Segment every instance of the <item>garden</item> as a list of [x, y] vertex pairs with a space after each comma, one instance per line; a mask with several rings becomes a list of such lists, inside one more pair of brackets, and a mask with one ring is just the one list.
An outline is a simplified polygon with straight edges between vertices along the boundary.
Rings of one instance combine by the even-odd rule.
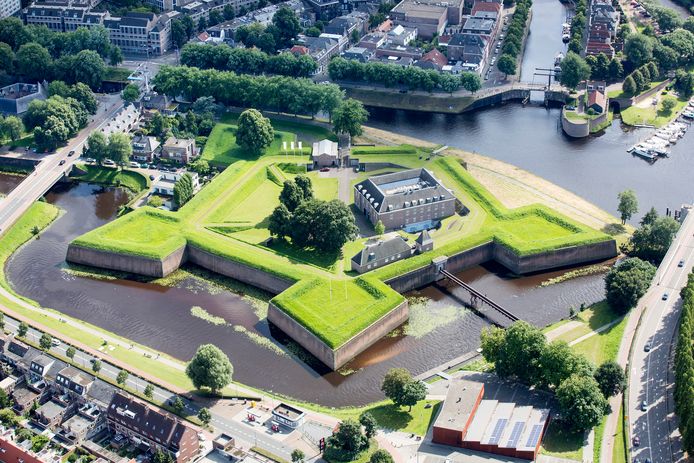
[[[435, 250], [384, 267], [365, 276], [355, 278], [349, 271], [349, 258], [361, 248], [364, 239], [347, 242], [337, 253], [319, 252], [313, 247], [299, 247], [287, 241], [271, 237], [268, 223], [285, 181], [295, 179], [310, 161], [308, 157], [310, 142], [327, 137], [335, 139], [326, 129], [313, 125], [273, 120], [274, 138], [265, 152], [254, 154], [236, 144], [235, 133], [237, 115], [226, 115], [212, 131], [202, 157], [212, 164], [228, 167], [177, 212], [170, 212], [144, 207], [77, 238], [72, 244], [82, 247], [153, 259], [163, 259], [187, 245], [297, 284], [275, 298], [273, 302], [334, 350], [401, 303], [403, 297], [382, 282], [409, 271], [426, 266], [438, 255], [453, 255], [472, 247], [494, 241], [522, 256], [578, 245], [607, 241], [611, 237], [576, 222], [540, 204], [509, 210], [476, 181], [457, 159], [406, 145], [391, 147], [355, 147], [352, 154], [360, 163], [387, 162], [394, 167], [390, 169], [424, 167], [431, 170], [470, 211], [464, 216], [457, 214], [444, 220], [439, 229], [432, 232], [435, 243]], [[305, 175], [312, 181], [314, 199], [326, 201], [337, 198], [338, 180], [312, 172]], [[302, 154], [283, 153], [283, 142], [303, 141]], [[356, 182], [374, 173], [359, 173]], [[408, 240], [415, 236], [404, 234]]]

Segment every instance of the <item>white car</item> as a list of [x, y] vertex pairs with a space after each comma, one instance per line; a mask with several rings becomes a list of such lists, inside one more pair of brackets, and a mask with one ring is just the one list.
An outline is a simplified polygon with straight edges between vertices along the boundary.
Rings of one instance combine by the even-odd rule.
[[136, 162], [130, 162], [129, 165], [132, 168], [138, 168], [141, 166]]
[[62, 344], [60, 340], [52, 337], [51, 344], [53, 347], [57, 347], [61, 345]]
[[114, 166], [116, 165], [115, 162], [109, 159], [105, 159], [103, 162], [103, 165], [108, 166]]

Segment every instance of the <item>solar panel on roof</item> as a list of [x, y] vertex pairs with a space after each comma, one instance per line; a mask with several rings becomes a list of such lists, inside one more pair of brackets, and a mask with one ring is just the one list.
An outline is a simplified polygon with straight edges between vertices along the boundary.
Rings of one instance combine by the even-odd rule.
[[494, 445], [498, 444], [502, 434], [509, 419], [501, 418], [496, 423], [490, 439], [489, 440], [489, 444]]
[[526, 447], [536, 447], [540, 436], [544, 427], [542, 424], [538, 424], [540, 425], [534, 425], [528, 438], [526, 443]]
[[512, 448], [516, 447], [518, 442], [525, 427], [525, 423], [521, 421], [514, 423], [514, 425], [511, 434], [507, 443], [506, 447], [512, 447]]

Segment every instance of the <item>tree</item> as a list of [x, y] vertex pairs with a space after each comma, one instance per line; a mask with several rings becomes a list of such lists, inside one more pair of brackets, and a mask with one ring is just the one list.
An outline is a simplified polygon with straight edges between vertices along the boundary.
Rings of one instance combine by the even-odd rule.
[[124, 386], [126, 383], [129, 376], [128, 372], [125, 370], [120, 370], [117, 376], [116, 381], [120, 386]]
[[185, 27], [183, 21], [178, 19], [171, 20], [171, 35], [173, 44], [175, 48], [181, 49], [186, 43], [188, 39], [188, 35]]
[[649, 225], [653, 224], [658, 217], [658, 214], [654, 207], [651, 207], [651, 208], [642, 218], [640, 222], [641, 227], [642, 226]]
[[529, 384], [537, 384], [541, 378], [541, 366], [539, 362], [546, 343], [545, 336], [540, 330], [524, 321], [519, 321], [514, 323], [505, 331], [504, 342], [500, 347], [495, 365], [496, 372], [501, 377], [515, 376], [522, 382]]
[[383, 235], [385, 231], [385, 226], [381, 220], [378, 220], [374, 227], [374, 231], [376, 234], [377, 235]]
[[373, 415], [368, 412], [363, 412], [359, 418], [360, 424], [364, 427], [364, 431], [367, 438], [371, 438], [375, 436], [376, 433], [377, 423]]
[[541, 354], [539, 361], [541, 368], [541, 383], [548, 388], [555, 389], [565, 380], [573, 374], [579, 374], [583, 376], [592, 375], [593, 371], [593, 367], [582, 355], [575, 353], [567, 343], [563, 341], [553, 341], [545, 346]]
[[329, 253], [336, 253], [340, 251], [344, 244], [351, 240], [358, 232], [354, 216], [346, 204], [339, 200], [324, 201], [312, 199], [301, 203], [293, 213], [290, 234], [293, 244], [299, 247], [313, 247], [317, 250]]
[[185, 405], [183, 401], [180, 396], [175, 396], [174, 400], [169, 402], [174, 412], [175, 413], [180, 415], [183, 411], [185, 407]]
[[7, 43], [0, 42], [0, 68], [4, 73], [8, 74], [12, 74], [14, 71], [14, 67], [15, 55], [11, 47]]
[[620, 213], [622, 224], [625, 224], [638, 210], [638, 201], [635, 193], [632, 189], [628, 189], [623, 191], [618, 194], [618, 198], [619, 202], [617, 209]]
[[517, 64], [515, 58], [508, 54], [502, 54], [499, 59], [497, 63], [497, 68], [505, 74], [505, 79], [510, 75], [514, 75], [516, 71]]
[[625, 42], [624, 51], [628, 59], [634, 67], [638, 67], [651, 60], [653, 56], [653, 51], [654, 43], [653, 39], [643, 34], [633, 33], [628, 36]]
[[650, 224], [644, 225], [638, 228], [633, 234], [630, 240], [629, 244], [631, 248], [628, 252], [629, 255], [643, 259], [648, 261], [655, 265], [659, 264], [666, 254], [679, 227], [679, 223], [674, 219], [670, 217], [658, 217]]
[[306, 457], [304, 452], [302, 450], [298, 449], [294, 449], [291, 453], [291, 459], [292, 463], [304, 463]]
[[282, 238], [289, 236], [291, 228], [292, 215], [283, 202], [273, 210], [273, 211], [268, 220], [268, 229], [272, 235]]
[[40, 339], [39, 344], [42, 350], [48, 350], [51, 349], [53, 337], [46, 333], [43, 333]]
[[200, 409], [198, 413], [198, 417], [205, 426], [209, 425], [212, 419], [212, 416], [208, 408], [204, 407]]
[[661, 105], [662, 111], [666, 114], [671, 114], [673, 109], [677, 106], [677, 100], [673, 97], [668, 95], [662, 98]]
[[581, 81], [588, 79], [591, 74], [591, 69], [584, 59], [574, 52], [567, 52], [566, 57], [561, 61], [560, 66], [561, 67], [560, 82], [571, 89], [575, 89]]
[[67, 348], [65, 352], [66, 357], [70, 359], [70, 360], [74, 360], [74, 357], [76, 353], [76, 351], [74, 347], [71, 346]]
[[672, 31], [682, 26], [683, 22], [678, 13], [674, 10], [670, 8], [662, 7], [651, 8], [652, 13], [658, 24], [659, 28], [663, 31]]
[[109, 55], [109, 64], [112, 66], [116, 66], [122, 62], [124, 57], [120, 47], [115, 45], [110, 46]]
[[687, 98], [691, 98], [694, 93], [694, 74], [691, 73], [684, 70], [678, 70], [675, 79], [674, 83], [674, 87], [681, 97]]
[[[281, 204], [285, 206], [288, 212], [292, 212], [305, 200], [303, 189], [293, 180], [286, 180], [283, 185], [283, 189], [280, 193], [279, 199]], [[283, 210], [277, 218], [281, 218], [285, 216]]]
[[92, 369], [94, 373], [98, 374], [98, 373], [101, 369], [101, 361], [97, 359], [94, 359], [92, 363]]
[[161, 450], [161, 448], [157, 448], [157, 449], [154, 453], [152, 460], [153, 463], [174, 463], [174, 460], [170, 453]]
[[301, 190], [303, 201], [309, 200], [313, 198], [313, 188], [311, 180], [308, 176], [304, 175], [298, 175], [294, 180], [298, 188]]
[[20, 322], [20, 325], [19, 323], [18, 328], [17, 335], [22, 338], [26, 336], [28, 331], [29, 327], [25, 322]]
[[15, 427], [19, 422], [17, 415], [13, 412], [11, 408], [7, 407], [0, 410], [0, 422], [7, 427]]
[[405, 385], [413, 380], [409, 371], [403, 368], [391, 368], [384, 377], [381, 387], [381, 391], [390, 399], [395, 403], [397, 403], [396, 399], [402, 396], [404, 391]]
[[8, 115], [10, 116], [5, 117], [0, 124], [0, 133], [4, 134], [7, 137], [13, 142], [14, 142], [20, 139], [24, 130], [24, 127], [21, 120], [16, 116]]
[[210, 389], [213, 394], [215, 394], [229, 384], [232, 378], [233, 368], [227, 356], [218, 348], [211, 344], [206, 344], [199, 347], [196, 353], [186, 368], [186, 373], [197, 389], [205, 387]]
[[37, 82], [45, 79], [47, 71], [51, 68], [52, 59], [47, 49], [37, 43], [31, 43], [23, 44], [17, 52], [16, 56], [17, 68], [18, 73], [22, 75], [31, 82]]
[[368, 463], [394, 463], [394, 459], [390, 453], [383, 449], [377, 449], [371, 456]]
[[130, 103], [134, 102], [138, 99], [140, 95], [140, 91], [137, 85], [133, 84], [128, 84], [122, 92], [122, 96], [123, 100]]
[[606, 399], [623, 391], [626, 386], [626, 376], [624, 371], [620, 365], [613, 361], [607, 361], [599, 366], [595, 372], [594, 377], [601, 391]]
[[3, 330], [5, 328], [4, 313], [1, 313], [0, 311], [0, 330]]
[[622, 65], [618, 58], [612, 58], [608, 66], [608, 76], [610, 80], [616, 80], [620, 78], [623, 74], [624, 70]]
[[103, 133], [99, 131], [95, 131], [90, 134], [87, 140], [86, 149], [84, 154], [88, 157], [94, 159], [98, 162], [102, 161], [108, 157], [108, 144], [106, 138]]
[[597, 383], [593, 377], [574, 374], [566, 380], [557, 388], [556, 395], [562, 416], [571, 429], [578, 431], [582, 431], [587, 430], [599, 424], [608, 407], [607, 401], [601, 392]]
[[368, 446], [368, 440], [362, 432], [360, 424], [352, 419], [347, 419], [339, 424], [337, 431], [327, 439], [324, 457], [329, 460], [334, 460], [329, 456], [333, 455], [337, 456], [340, 455], [344, 458], [337, 458], [341, 461], [348, 461], [358, 454]]
[[278, 34], [276, 38], [278, 46], [283, 47], [289, 46], [302, 29], [295, 13], [290, 9], [282, 5], [277, 11], [273, 17], [272, 24], [277, 28]]
[[174, 201], [177, 207], [179, 208], [186, 204], [194, 195], [193, 184], [191, 174], [185, 173], [175, 182], [174, 187]]
[[411, 411], [412, 407], [425, 398], [427, 389], [423, 382], [414, 380], [406, 384], [404, 388], [402, 396], [397, 404], [397, 405], [402, 406], [407, 406], [409, 407], [408, 411]]
[[635, 257], [626, 259], [611, 269], [608, 273], [605, 278], [606, 297], [607, 301], [614, 310], [620, 313], [625, 313], [635, 306], [640, 298], [647, 290], [654, 275], [656, 270], [654, 265]]
[[260, 112], [254, 109], [248, 109], [241, 113], [237, 122], [236, 140], [237, 144], [254, 154], [260, 153], [270, 146], [274, 138], [274, 130], [269, 119], [265, 118]]
[[126, 133], [116, 132], [109, 135], [107, 151], [109, 160], [110, 159], [119, 165], [125, 165], [129, 160], [132, 153], [132, 146], [130, 138]]
[[481, 89], [482, 85], [482, 82], [479, 74], [471, 72], [463, 72], [460, 78], [461, 82], [461, 86], [465, 89], [473, 93]]
[[209, 26], [213, 26], [220, 23], [224, 21], [224, 18], [222, 13], [218, 10], [213, 10], [209, 12], [208, 23]]
[[70, 87], [68, 95], [64, 95], [64, 97], [72, 97], [85, 107], [83, 108], [91, 114], [96, 114], [98, 107], [98, 103], [94, 94], [90, 88], [85, 83], [78, 82]]
[[490, 363], [495, 363], [498, 359], [505, 342], [505, 330], [495, 326], [489, 326], [491, 327], [484, 328], [481, 333], [481, 344], [482, 354], [485, 360]]
[[147, 384], [147, 385], [144, 390], [144, 394], [148, 399], [152, 399], [154, 391], [153, 387], [151, 384]]
[[636, 84], [632, 76], [627, 76], [625, 80], [622, 85], [622, 89], [625, 94], [629, 95], [633, 95], [637, 93], [637, 89]]
[[362, 125], [367, 121], [369, 114], [360, 101], [351, 98], [344, 101], [333, 111], [332, 116], [333, 127], [336, 133], [348, 133], [352, 138], [362, 134]]

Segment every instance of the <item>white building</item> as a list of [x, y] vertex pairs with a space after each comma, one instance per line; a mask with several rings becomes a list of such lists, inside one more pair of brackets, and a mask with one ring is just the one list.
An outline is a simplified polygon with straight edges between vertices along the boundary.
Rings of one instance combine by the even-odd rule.
[[0, 19], [8, 17], [13, 15], [18, 12], [21, 8], [21, 4], [20, 0], [0, 0]]
[[198, 192], [200, 188], [198, 174], [194, 172], [179, 171], [181, 172], [163, 172], [159, 178], [153, 183], [153, 194], [158, 195], [173, 196], [175, 183], [185, 174], [188, 173], [192, 179], [194, 193]]

